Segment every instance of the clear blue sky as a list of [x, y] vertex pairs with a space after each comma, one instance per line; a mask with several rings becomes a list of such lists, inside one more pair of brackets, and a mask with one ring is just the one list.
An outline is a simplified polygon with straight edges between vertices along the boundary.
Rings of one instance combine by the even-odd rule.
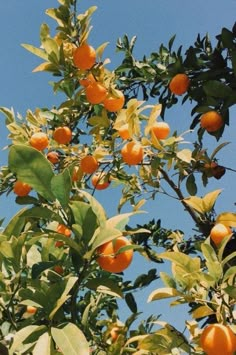
[[[78, 5], [78, 10], [84, 12], [89, 6], [96, 5], [98, 9], [92, 19], [93, 30], [90, 37], [91, 43], [96, 47], [105, 42], [111, 42], [106, 51], [106, 56], [110, 58], [113, 66], [117, 65], [121, 57], [115, 53], [115, 45], [117, 38], [123, 36], [126, 32], [130, 37], [137, 34], [137, 41], [135, 53], [138, 59], [158, 49], [161, 43], [167, 43], [171, 36], [177, 34], [175, 48], [182, 44], [185, 49], [194, 42], [199, 32], [202, 36], [208, 33], [212, 39], [220, 32], [222, 27], [232, 28], [235, 20], [236, 8], [236, 1], [204, 0], [193, 1], [185, 0], [145, 0], [121, 0], [117, 1], [107, 0], [81, 0]], [[0, 67], [1, 88], [0, 93], [0, 106], [13, 107], [15, 111], [24, 115], [25, 111], [29, 108], [33, 110], [37, 107], [50, 107], [58, 103], [58, 99], [52, 92], [51, 87], [47, 84], [51, 77], [46, 74], [32, 74], [32, 69], [40, 63], [40, 59], [32, 55], [21, 47], [20, 43], [28, 43], [39, 46], [39, 28], [42, 22], [46, 22], [54, 26], [52, 22], [44, 13], [46, 8], [58, 6], [56, 0], [41, 1], [37, 0], [1, 0], [0, 5], [0, 22], [1, 44]], [[147, 222], [153, 218], [162, 218], [163, 226], [191, 231], [192, 225], [188, 217], [183, 216], [182, 209], [174, 202], [161, 197], [143, 206], [149, 213], [142, 216], [142, 222]], [[234, 173], [227, 173], [219, 182], [215, 180], [210, 190], [223, 187], [224, 191], [221, 201], [223, 207], [219, 206], [219, 212], [227, 208], [232, 211], [234, 200], [230, 188], [234, 179]], [[191, 117], [187, 106], [180, 106], [169, 112], [166, 118], [168, 122], [180, 132], [188, 128]], [[181, 324], [180, 313], [175, 316], [175, 312], [164, 308], [158, 303], [153, 303], [145, 308], [145, 311], [159, 314], [164, 310], [163, 320], [166, 316], [169, 321], [175, 319], [175, 324]], [[12, 195], [10, 204], [2, 196], [0, 202], [0, 218], [9, 217], [19, 207], [14, 205], [14, 198]], [[219, 157], [225, 158], [222, 164], [232, 167], [235, 161], [235, 143], [231, 143]], [[0, 148], [4, 147], [7, 143], [3, 117], [0, 115], [1, 141]], [[235, 141], [233, 133], [234, 129], [226, 129], [224, 140]], [[107, 195], [99, 193], [96, 197], [107, 207]], [[4, 152], [0, 154], [1, 164], [5, 164], [8, 153]], [[110, 214], [115, 214], [116, 200], [113, 205], [108, 207]], [[143, 305], [150, 290], [139, 297]], [[207, 142], [213, 147], [217, 144], [211, 136]], [[149, 267], [145, 261], [139, 271]], [[133, 269], [127, 274], [127, 278], [131, 277]], [[236, 114], [232, 109], [232, 115]]]

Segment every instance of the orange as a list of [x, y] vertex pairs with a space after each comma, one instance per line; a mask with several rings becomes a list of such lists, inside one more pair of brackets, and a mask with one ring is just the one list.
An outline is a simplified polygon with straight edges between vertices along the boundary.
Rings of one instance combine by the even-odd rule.
[[207, 132], [215, 132], [221, 128], [224, 124], [224, 122], [222, 116], [217, 112], [213, 110], [211, 111], [209, 111], [202, 115], [200, 119], [200, 124], [202, 128], [206, 129]]
[[113, 327], [110, 332], [110, 336], [111, 336], [113, 342], [116, 341], [117, 337], [118, 339], [120, 328], [118, 327]]
[[47, 158], [52, 164], [56, 164], [58, 163], [60, 159], [59, 158], [59, 154], [57, 152], [53, 151], [52, 151], [47, 154]]
[[87, 75], [88, 76], [84, 78], [79, 80], [80, 85], [84, 87], [86, 87], [95, 82], [95, 79], [92, 73], [90, 73]]
[[54, 140], [59, 144], [67, 144], [71, 141], [72, 137], [72, 132], [70, 128], [66, 126], [62, 126], [64, 127], [57, 127], [54, 132], [53, 135]]
[[175, 75], [171, 80], [169, 84], [169, 88], [172, 93], [176, 95], [181, 95], [185, 93], [188, 89], [190, 85], [190, 80], [186, 74], [180, 74], [182, 73]]
[[226, 226], [225, 225], [221, 223], [217, 223], [211, 230], [210, 233], [210, 237], [212, 241], [213, 241], [216, 246], [219, 246], [223, 239], [228, 236], [232, 234], [230, 227]]
[[32, 147], [40, 151], [41, 151], [48, 147], [49, 142], [48, 135], [47, 137], [46, 133], [40, 132], [35, 132], [30, 138], [29, 142]]
[[[71, 231], [67, 226], [63, 224], [59, 224], [56, 231], [58, 231], [56, 232], [64, 235], [68, 238], [72, 237], [71, 236], [72, 231], [71, 233]], [[64, 245], [64, 243], [63, 242], [58, 240], [59, 241], [56, 241], [55, 245], [56, 247], [60, 247]]]
[[140, 144], [133, 141], [127, 143], [126, 144], [121, 150], [121, 154], [124, 162], [128, 164], [129, 165], [136, 165], [140, 163], [143, 159], [144, 153], [143, 148]]
[[121, 90], [117, 90], [115, 91], [116, 95], [109, 94], [105, 99], [103, 102], [104, 107], [107, 111], [111, 112], [115, 112], [123, 108], [125, 101], [124, 95]]
[[200, 339], [200, 344], [205, 353], [209, 355], [232, 355], [236, 349], [236, 337], [230, 327], [225, 325], [219, 324], [210, 324], [205, 328], [201, 334]]
[[14, 183], [13, 192], [17, 195], [21, 197], [26, 196], [27, 196], [31, 190], [31, 186], [26, 183], [23, 182], [19, 180], [18, 180]]
[[107, 90], [102, 84], [98, 82], [93, 82], [95, 83], [92, 83], [85, 88], [85, 94], [88, 102], [92, 104], [99, 104], [103, 102], [107, 95]]
[[166, 139], [168, 136], [170, 132], [170, 128], [168, 124], [165, 122], [157, 122], [152, 126], [151, 130], [154, 134], [157, 139]]
[[130, 132], [129, 134], [128, 124], [125, 124], [122, 126], [118, 129], [117, 128], [120, 137], [124, 140], [130, 139], [131, 137]]
[[91, 179], [91, 182], [94, 188], [98, 190], [103, 190], [107, 188], [110, 184], [109, 178], [107, 173], [105, 172], [98, 172], [94, 174]]
[[87, 70], [89, 69], [95, 64], [96, 60], [96, 53], [95, 49], [91, 46], [85, 43], [78, 47], [73, 51], [73, 60], [74, 64], [78, 69]]
[[119, 253], [117, 252], [123, 247], [131, 245], [130, 241], [125, 237], [122, 236], [117, 238], [102, 245], [97, 249], [98, 255], [97, 262], [102, 269], [109, 272], [119, 273], [126, 269], [131, 264], [133, 257], [133, 249], [129, 249]]
[[83, 157], [80, 162], [80, 166], [83, 173], [91, 174], [95, 172], [98, 168], [99, 166], [98, 162], [95, 157], [94, 157], [91, 155], [87, 155]]
[[30, 314], [35, 314], [37, 312], [37, 308], [33, 306], [27, 306], [26, 312]]
[[63, 267], [59, 265], [55, 265], [53, 268], [54, 271], [59, 274], [62, 275], [64, 271]]

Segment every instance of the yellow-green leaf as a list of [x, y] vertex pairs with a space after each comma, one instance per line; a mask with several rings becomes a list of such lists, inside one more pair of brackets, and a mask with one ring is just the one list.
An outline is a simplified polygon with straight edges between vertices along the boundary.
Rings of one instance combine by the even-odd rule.
[[161, 288], [154, 291], [149, 295], [147, 302], [149, 302], [162, 299], [175, 297], [181, 295], [181, 293], [177, 290], [175, 288], [167, 287], [165, 288]]
[[236, 227], [236, 213], [228, 212], [223, 212], [217, 216], [216, 221], [217, 223], [221, 223], [228, 226], [232, 227]]
[[185, 197], [184, 202], [187, 204], [196, 211], [200, 213], [200, 214], [204, 214], [205, 210], [204, 212], [203, 202], [202, 204], [202, 198], [196, 196], [192, 196], [187, 198], [186, 199]]
[[214, 206], [215, 203], [218, 197], [222, 190], [220, 189], [213, 191], [205, 195], [202, 200], [203, 204], [204, 211], [206, 212], [210, 212]]
[[209, 307], [204, 305], [205, 306], [201, 306], [196, 309], [192, 312], [192, 316], [195, 320], [196, 319], [208, 316], [215, 313], [216, 312]]
[[48, 54], [43, 50], [28, 44], [22, 44], [22, 45], [25, 49], [29, 51], [35, 55], [47, 61], [48, 59]]

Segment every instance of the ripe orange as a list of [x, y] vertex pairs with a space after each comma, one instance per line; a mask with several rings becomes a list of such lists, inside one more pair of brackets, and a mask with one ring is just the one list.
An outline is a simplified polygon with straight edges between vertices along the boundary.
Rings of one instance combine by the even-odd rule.
[[107, 173], [105, 172], [97, 172], [92, 176], [91, 181], [91, 182], [94, 188], [98, 190], [103, 190], [107, 188], [110, 184], [109, 177]]
[[91, 174], [95, 172], [98, 169], [99, 165], [99, 164], [95, 157], [91, 155], [87, 155], [83, 157], [80, 162], [80, 166], [83, 173]]
[[121, 90], [116, 90], [116, 95], [112, 95], [112, 94], [107, 95], [107, 96], [103, 102], [104, 107], [107, 111], [111, 112], [115, 112], [121, 109], [124, 105], [125, 100], [124, 95]]
[[52, 151], [47, 154], [47, 158], [52, 164], [56, 164], [58, 163], [60, 159], [59, 158], [59, 154], [57, 152], [53, 151]]
[[213, 111], [209, 111], [202, 115], [200, 119], [200, 124], [202, 128], [206, 129], [207, 132], [215, 132], [221, 128], [224, 124], [224, 122], [222, 117], [218, 112], [211, 110]]
[[107, 90], [102, 84], [98, 82], [93, 82], [95, 83], [92, 83], [85, 88], [85, 94], [88, 102], [92, 104], [99, 104], [103, 102], [107, 95]]
[[13, 191], [16, 195], [21, 197], [26, 196], [28, 195], [31, 190], [31, 186], [26, 183], [23, 182], [19, 180], [17, 180], [14, 184]]
[[140, 144], [133, 141], [127, 143], [126, 144], [121, 150], [121, 156], [122, 154], [123, 161], [129, 165], [136, 165], [140, 163], [143, 159], [144, 153], [143, 148]]
[[210, 324], [205, 328], [201, 334], [200, 339], [200, 344], [205, 353], [209, 355], [232, 355], [236, 349], [236, 337], [230, 327], [220, 324]]
[[[64, 235], [68, 238], [72, 237], [71, 236], [71, 232], [72, 233], [70, 229], [65, 225], [63, 224], [59, 224], [56, 230], [58, 234], [59, 233]], [[59, 241], [56, 241], [55, 245], [56, 247], [60, 247], [64, 245], [64, 243], [63, 242], [58, 240]]]
[[169, 84], [169, 88], [172, 93], [176, 95], [181, 95], [185, 93], [188, 89], [190, 85], [190, 80], [186, 74], [180, 74], [182, 73], [175, 75], [171, 80]]
[[95, 49], [91, 46], [85, 43], [78, 47], [73, 51], [73, 60], [74, 64], [78, 69], [87, 70], [89, 69], [95, 64], [96, 60], [96, 53]]
[[33, 306], [28, 306], [27, 305], [26, 312], [30, 314], [35, 314], [37, 312], [37, 308]]
[[211, 230], [210, 233], [210, 237], [212, 241], [213, 241], [216, 246], [219, 246], [223, 239], [228, 236], [232, 234], [232, 229], [231, 231], [230, 227], [226, 226], [225, 225], [221, 223], [217, 223]]
[[132, 261], [133, 255], [133, 249], [129, 249], [124, 251], [120, 253], [117, 252], [123, 247], [131, 245], [130, 241], [125, 237], [119, 237], [102, 245], [97, 249], [98, 255], [97, 262], [102, 269], [109, 272], [119, 273], [126, 269]]
[[119, 335], [120, 328], [118, 327], [113, 327], [110, 332], [110, 336], [111, 336], [113, 342], [115, 342]]
[[157, 139], [166, 139], [168, 136], [170, 132], [170, 128], [168, 124], [169, 123], [163, 122], [156, 122], [151, 129], [152, 133], [153, 132]]
[[29, 142], [32, 147], [40, 151], [44, 150], [48, 146], [49, 142], [48, 135], [47, 137], [46, 133], [40, 132], [35, 132], [30, 138]]
[[88, 76], [84, 78], [79, 80], [80, 85], [84, 87], [86, 87], [95, 82], [95, 79], [92, 73], [90, 73], [87, 75]]
[[130, 132], [129, 134], [128, 124], [125, 124], [122, 126], [118, 129], [117, 128], [120, 137], [124, 140], [130, 139], [131, 137]]
[[63, 127], [57, 127], [54, 132], [53, 135], [54, 140], [59, 144], [67, 144], [71, 141], [72, 137], [72, 132], [70, 128], [66, 126], [61, 126]]

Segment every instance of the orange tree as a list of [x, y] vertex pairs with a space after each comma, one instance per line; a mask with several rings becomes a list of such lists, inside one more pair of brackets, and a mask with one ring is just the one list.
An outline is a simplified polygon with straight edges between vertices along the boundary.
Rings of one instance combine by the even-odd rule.
[[[168, 46], [161, 45], [160, 50], [141, 60], [135, 59], [133, 53], [135, 38], [130, 40], [125, 36], [117, 41], [117, 50], [124, 53], [124, 61], [112, 71], [107, 69], [108, 60], [102, 59], [106, 44], [102, 44], [95, 49], [89, 42], [90, 22], [95, 6], [82, 13], [77, 12], [76, 0], [59, 0], [58, 8], [47, 10], [47, 14], [56, 21], [57, 27], [53, 36], [47, 24], [42, 25], [40, 31], [40, 48], [24, 43], [25, 48], [44, 60], [33, 72], [48, 71], [57, 79], [53, 84], [53, 91], [65, 93], [65, 101], [52, 109], [28, 110], [25, 117], [15, 116], [14, 111], [1, 106], [1, 111], [5, 116], [10, 139], [8, 165], [1, 168], [1, 194], [15, 193], [17, 205], [23, 206], [2, 229], [0, 237], [0, 312], [1, 353], [8, 354], [130, 354], [204, 354], [204, 350], [211, 354], [219, 343], [214, 332], [223, 330], [225, 335], [220, 346], [230, 355], [236, 351], [235, 330], [235, 237], [236, 215], [232, 212], [215, 212], [215, 203], [222, 190], [211, 191], [200, 197], [196, 195], [202, 182], [205, 187], [213, 178], [220, 179], [227, 169], [217, 161], [217, 154], [228, 143], [220, 142], [210, 154], [203, 145], [203, 135], [209, 134], [220, 140], [229, 121], [229, 108], [236, 103], [236, 29], [222, 29], [214, 49], [208, 37], [200, 38], [183, 55], [180, 48], [173, 52], [174, 37], [169, 41]], [[157, 198], [160, 193], [175, 197], [192, 219], [194, 231], [192, 237], [187, 239], [181, 229], [171, 230], [162, 227], [159, 220], [132, 228], [128, 225], [130, 217], [138, 213], [146, 198]], [[190, 317], [184, 322], [187, 330], [183, 333], [154, 314], [145, 321], [138, 322], [139, 311], [133, 293], [152, 284], [148, 302], [172, 298], [172, 305], [188, 304]], [[178, 103], [183, 94], [182, 104], [188, 101], [193, 102], [191, 130], [196, 129], [196, 141], [186, 145], [184, 134], [173, 130], [170, 124], [159, 124], [164, 120], [167, 109]], [[132, 262], [134, 252], [156, 264], [167, 260], [171, 262], [171, 274], [151, 268], [147, 274], [134, 275], [132, 281], [125, 281], [124, 272]], [[119, 184], [122, 188], [117, 216], [109, 216], [94, 195], [97, 190], [109, 189]], [[119, 317], [119, 298], [123, 297], [132, 313], [123, 323]], [[130, 212], [120, 213], [124, 205], [130, 206]], [[159, 288], [154, 284], [159, 277], [164, 286]], [[157, 98], [158, 104], [147, 102], [151, 98]], [[208, 323], [215, 325], [206, 329]]]

